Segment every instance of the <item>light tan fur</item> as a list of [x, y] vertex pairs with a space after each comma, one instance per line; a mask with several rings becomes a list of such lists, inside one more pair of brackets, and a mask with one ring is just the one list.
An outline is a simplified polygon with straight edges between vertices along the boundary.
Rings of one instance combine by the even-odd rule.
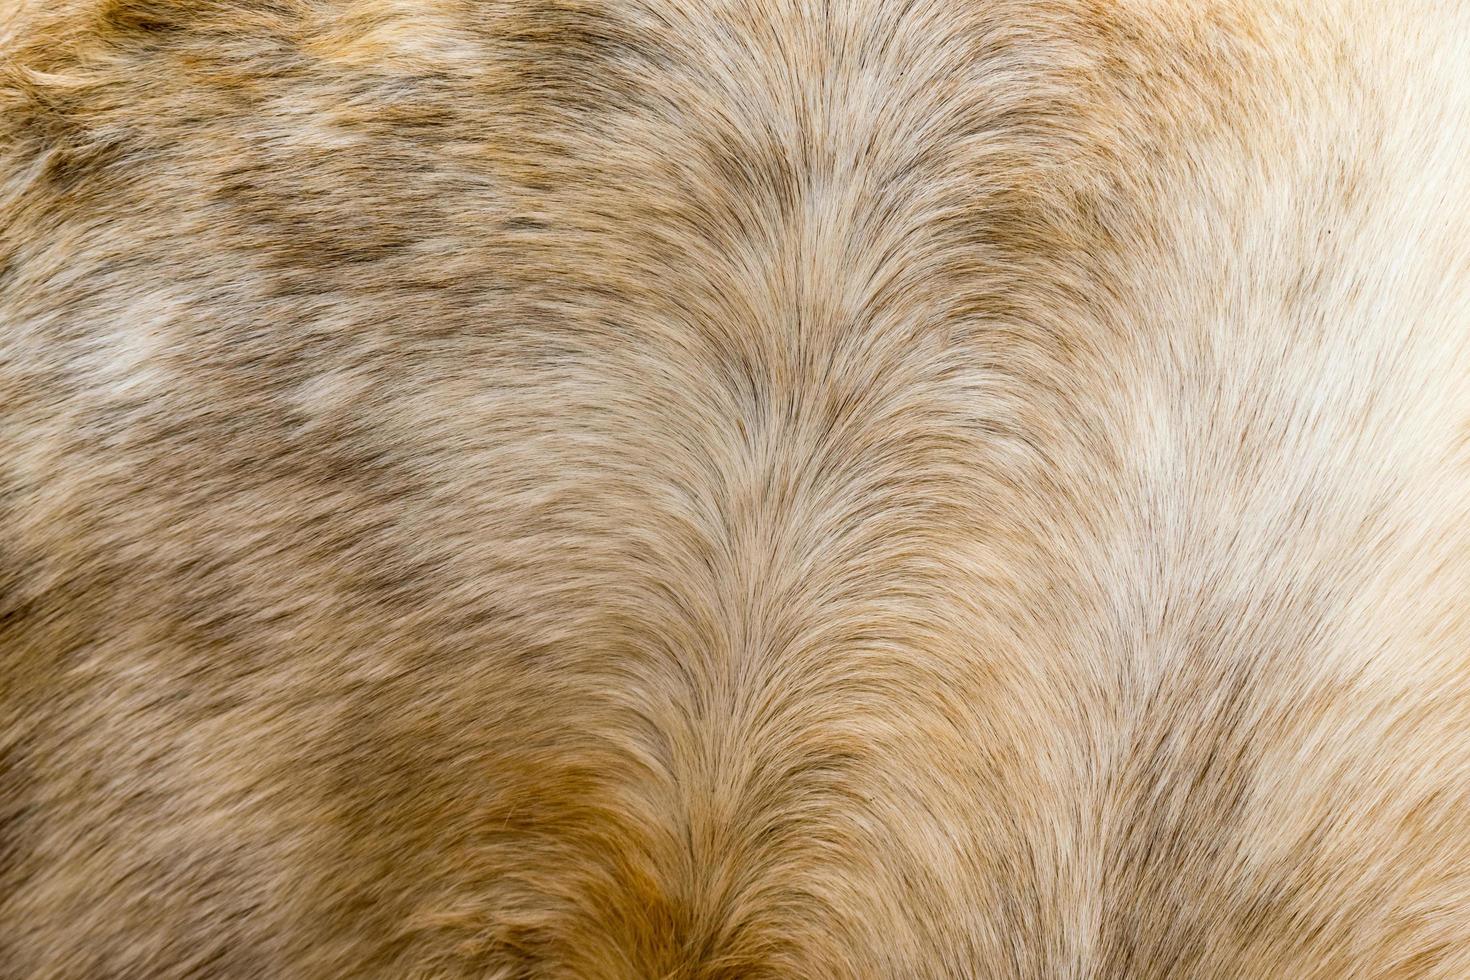
[[1369, 0], [0, 0], [0, 978], [375, 977], [632, 980], [771, 978], [1445, 978], [1470, 974], [1470, 4]]

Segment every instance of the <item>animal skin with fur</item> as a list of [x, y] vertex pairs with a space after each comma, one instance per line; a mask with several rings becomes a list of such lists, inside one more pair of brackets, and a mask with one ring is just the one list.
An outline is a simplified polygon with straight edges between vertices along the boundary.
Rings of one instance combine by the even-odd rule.
[[1365, 0], [0, 0], [0, 978], [481, 978], [485, 980], [1163, 980], [1464, 980], [1470, 959], [1470, 3]]

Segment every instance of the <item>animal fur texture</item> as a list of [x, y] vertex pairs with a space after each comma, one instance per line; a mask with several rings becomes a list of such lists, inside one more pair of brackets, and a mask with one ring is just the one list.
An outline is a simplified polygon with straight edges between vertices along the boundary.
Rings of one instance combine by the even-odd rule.
[[1470, 3], [1403, 0], [0, 0], [0, 978], [868, 979], [1470, 978]]

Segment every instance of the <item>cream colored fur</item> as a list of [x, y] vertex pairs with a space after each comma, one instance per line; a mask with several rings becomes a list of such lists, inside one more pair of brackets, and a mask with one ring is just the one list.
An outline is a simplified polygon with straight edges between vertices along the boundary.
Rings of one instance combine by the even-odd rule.
[[1470, 3], [1373, 0], [1198, 0], [0, 0], [0, 978], [26, 978], [1059, 978], [1442, 978], [1470, 977]]

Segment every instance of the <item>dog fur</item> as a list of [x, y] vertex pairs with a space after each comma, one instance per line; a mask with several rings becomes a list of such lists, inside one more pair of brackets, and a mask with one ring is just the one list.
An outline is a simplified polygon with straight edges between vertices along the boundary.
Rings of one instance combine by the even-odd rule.
[[1470, 3], [1403, 0], [0, 0], [0, 978], [367, 977], [634, 980], [769, 978], [1446, 978], [1470, 975]]

